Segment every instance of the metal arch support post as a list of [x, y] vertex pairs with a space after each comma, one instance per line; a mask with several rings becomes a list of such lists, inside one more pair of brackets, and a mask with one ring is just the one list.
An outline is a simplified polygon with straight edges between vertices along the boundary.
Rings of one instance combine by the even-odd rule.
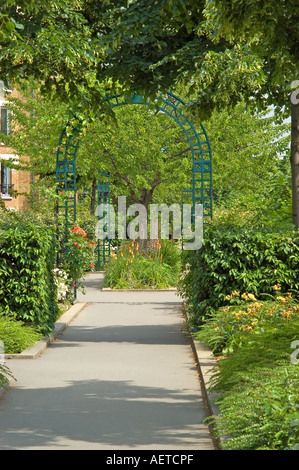
[[[57, 264], [58, 266], [61, 258], [62, 252], [67, 250], [68, 237], [70, 229], [74, 224], [76, 220], [76, 206], [77, 202], [76, 183], [76, 158], [79, 142], [73, 135], [67, 135], [65, 130], [63, 130], [60, 136], [56, 154], [56, 187], [57, 201], [56, 206], [57, 226], [58, 230], [57, 237], [62, 236], [60, 251], [57, 254]], [[77, 298], [77, 288], [74, 284], [74, 303]]]
[[69, 228], [74, 225], [76, 218], [76, 205], [77, 201], [76, 186], [76, 157], [79, 143], [79, 139], [74, 137], [73, 135], [67, 135], [65, 130], [63, 130], [60, 137], [56, 154], [56, 185], [57, 203], [56, 208], [58, 228], [60, 232], [64, 234], [64, 241], [66, 242], [68, 238]]
[[[97, 245], [97, 268], [99, 272], [104, 269], [105, 265], [109, 259], [111, 247], [110, 232], [111, 215], [110, 212], [110, 183], [105, 180], [111, 176], [107, 172], [103, 172], [99, 171], [99, 177], [97, 181], [97, 205], [98, 209], [97, 213], [98, 221], [103, 220], [103, 216], [105, 216], [106, 223], [103, 229], [103, 233], [107, 233], [107, 236], [100, 240], [98, 236]], [[102, 206], [104, 214], [99, 214], [99, 207]]]

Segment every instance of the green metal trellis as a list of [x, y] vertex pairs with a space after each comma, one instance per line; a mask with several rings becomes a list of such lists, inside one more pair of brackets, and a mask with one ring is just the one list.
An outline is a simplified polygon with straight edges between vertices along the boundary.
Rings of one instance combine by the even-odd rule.
[[[168, 91], [165, 95], [160, 95], [157, 99], [157, 103], [160, 111], [170, 116], [182, 129], [189, 143], [192, 155], [192, 160], [193, 164], [192, 171], [192, 181], [190, 189], [193, 209], [196, 204], [203, 204], [203, 216], [207, 218], [212, 218], [212, 155], [210, 143], [207, 134], [203, 125], [200, 125], [201, 129], [198, 133], [190, 120], [184, 113], [186, 103], [178, 97]], [[123, 105], [130, 104], [149, 105], [150, 101], [145, 101], [143, 97], [139, 95], [135, 95], [128, 97], [121, 95], [111, 95], [104, 100], [113, 108]]]
[[56, 159], [56, 192], [58, 196], [58, 200], [56, 209], [58, 217], [58, 227], [60, 228], [60, 232], [64, 235], [64, 239], [66, 242], [68, 238], [69, 228], [73, 225], [76, 220], [76, 204], [77, 200], [76, 187], [76, 156], [79, 143], [79, 140], [72, 135], [67, 135], [65, 129], [61, 134], [57, 148]]
[[106, 263], [109, 259], [110, 255], [111, 243], [109, 229], [110, 231], [110, 209], [111, 211], [110, 202], [110, 183], [105, 181], [111, 177], [107, 172], [103, 172], [99, 171], [99, 177], [97, 181], [97, 199], [98, 209], [101, 204], [103, 211], [101, 215], [97, 212], [98, 221], [103, 220], [103, 216], [108, 221], [103, 228], [103, 233], [107, 234], [101, 241], [98, 236], [97, 247], [97, 260], [98, 272], [104, 269]]
[[[192, 179], [189, 187], [186, 191], [191, 198], [194, 217], [194, 209], [196, 204], [202, 204], [203, 208], [203, 217], [207, 219], [212, 217], [212, 156], [209, 140], [203, 125], [201, 123], [199, 132], [197, 132], [194, 126], [184, 113], [185, 106], [185, 102], [170, 92], [157, 96], [156, 103], [160, 111], [170, 116], [182, 129], [189, 143], [192, 155]], [[56, 170], [57, 194], [60, 195], [57, 209], [59, 228], [67, 241], [69, 227], [73, 225], [76, 220], [76, 157], [79, 144], [80, 129], [74, 129], [73, 134], [67, 134], [65, 128], [60, 135], [57, 152]], [[144, 105], [152, 104], [139, 95], [128, 96], [115, 94], [116, 95], [107, 96], [104, 101], [109, 104], [111, 108], [129, 104]]]

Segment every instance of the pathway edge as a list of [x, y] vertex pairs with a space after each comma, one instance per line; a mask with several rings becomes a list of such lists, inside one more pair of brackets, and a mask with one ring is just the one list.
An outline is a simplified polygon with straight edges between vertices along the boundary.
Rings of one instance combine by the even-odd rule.
[[[190, 342], [191, 340], [191, 345], [197, 366], [201, 387], [202, 394], [207, 406], [208, 410], [208, 417], [216, 416], [220, 414], [220, 410], [216, 402], [218, 394], [214, 392], [209, 389], [210, 385], [210, 381], [217, 367], [217, 361], [211, 350], [205, 345], [199, 341], [189, 332]], [[217, 432], [215, 425], [209, 424], [217, 450], [221, 450], [221, 439], [215, 435]]]
[[51, 336], [43, 338], [35, 344], [27, 348], [20, 353], [16, 354], [4, 354], [5, 359], [34, 359], [38, 357], [64, 330], [79, 313], [84, 309], [87, 303], [79, 302], [73, 305], [58, 319], [54, 326], [53, 332]]

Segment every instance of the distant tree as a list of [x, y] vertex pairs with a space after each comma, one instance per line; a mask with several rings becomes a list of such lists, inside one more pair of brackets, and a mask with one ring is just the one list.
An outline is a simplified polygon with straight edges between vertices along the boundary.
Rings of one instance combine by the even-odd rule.
[[131, 202], [143, 204], [147, 208], [153, 200], [169, 203], [181, 201], [182, 188], [191, 185], [192, 161], [190, 146], [183, 132], [173, 119], [161, 112], [156, 112], [143, 105], [125, 105], [116, 110], [117, 125], [108, 125], [106, 121], [96, 120], [90, 124], [81, 140], [78, 155], [78, 172], [87, 181], [96, 176], [98, 170], [106, 171], [112, 176], [111, 183], [112, 192], [115, 196], [122, 195], [127, 196]]
[[[114, 195], [126, 195], [131, 202], [140, 203], [147, 207], [155, 196], [167, 203], [176, 201], [180, 202], [181, 189], [191, 183], [191, 157], [190, 146], [182, 130], [172, 118], [145, 105], [125, 105], [115, 111], [116, 120], [93, 119], [86, 127], [82, 126], [82, 131], [77, 159], [77, 185], [78, 191], [91, 193], [95, 186], [99, 171], [108, 171], [112, 178], [112, 191]], [[59, 135], [70, 117], [68, 107], [60, 102], [31, 91], [35, 87], [33, 82], [27, 90], [23, 89], [23, 98], [10, 98], [8, 106], [11, 111], [11, 126], [14, 130], [11, 134], [3, 137], [4, 142], [11, 147], [17, 155], [29, 157], [29, 160], [21, 158], [18, 164], [10, 163], [13, 167], [36, 174], [35, 190], [48, 188], [55, 193], [56, 169], [56, 153]]]
[[251, 113], [242, 102], [234, 108], [233, 112], [224, 111], [220, 112], [215, 111], [205, 125], [213, 151], [213, 193], [215, 219], [220, 214], [228, 213], [227, 219], [233, 221], [232, 213], [239, 214], [240, 219], [246, 215], [247, 219], [244, 224], [249, 223], [256, 226], [271, 225], [289, 225], [291, 221], [291, 173], [288, 158], [289, 146], [288, 124], [284, 123], [278, 124], [273, 122], [273, 116], [267, 112]]

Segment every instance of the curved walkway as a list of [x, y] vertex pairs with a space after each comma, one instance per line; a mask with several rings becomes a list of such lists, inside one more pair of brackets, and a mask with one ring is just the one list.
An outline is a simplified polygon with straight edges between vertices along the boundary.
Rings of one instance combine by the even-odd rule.
[[86, 282], [86, 295], [79, 294], [78, 302], [88, 302], [85, 307], [56, 340], [36, 359], [8, 359], [7, 364], [17, 380], [0, 398], [0, 449], [37, 450], [149, 450], [215, 450], [207, 425], [203, 421], [206, 416], [206, 408], [201, 392], [200, 383], [189, 339], [185, 332], [180, 300], [175, 292], [105, 292], [100, 290], [100, 275], [95, 273], [88, 276]]

